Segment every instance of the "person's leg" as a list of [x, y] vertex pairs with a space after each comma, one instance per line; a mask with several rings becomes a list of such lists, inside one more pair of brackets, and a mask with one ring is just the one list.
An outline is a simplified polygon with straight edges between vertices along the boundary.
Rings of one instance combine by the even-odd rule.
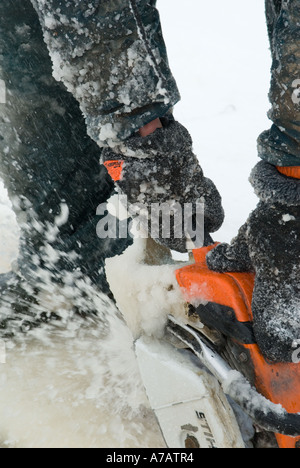
[[61, 0], [32, 0], [40, 18], [44, 33], [44, 37], [52, 58], [55, 78], [63, 82], [79, 103], [86, 120], [89, 134], [100, 146], [113, 145], [121, 139], [125, 139], [153, 120], [164, 116], [180, 99], [176, 84], [170, 70], [155, 0], [75, 0], [68, 2]]
[[[72, 273], [74, 282], [79, 276], [86, 277], [102, 291], [110, 292], [103, 273], [104, 259], [122, 251], [129, 241], [125, 240], [98, 240], [96, 229], [99, 218], [96, 214], [97, 206], [109, 198], [114, 189], [113, 185], [104, 168], [100, 166], [101, 149], [87, 136], [85, 122], [76, 100], [65, 88], [52, 77], [52, 66], [37, 15], [29, 0], [2, 0], [0, 4], [0, 78], [6, 87], [5, 102], [0, 104], [0, 174], [6, 186], [21, 228], [21, 240], [19, 262], [19, 274], [35, 288], [42, 279], [42, 272], [49, 272], [49, 280], [63, 284], [67, 281], [71, 284], [68, 272]], [[0, 288], [3, 293], [6, 287], [6, 278], [2, 277]], [[24, 304], [24, 300], [15, 296], [14, 301]], [[11, 288], [12, 297], [14, 287], [12, 283]]]
[[219, 272], [234, 271], [254, 271], [256, 275], [252, 306], [255, 336], [261, 350], [267, 359], [280, 362], [292, 362], [294, 353], [300, 342], [299, 312], [300, 308], [300, 170], [300, 101], [298, 88], [300, 84], [300, 0], [266, 0], [267, 21], [273, 59], [270, 98], [272, 106], [269, 116], [274, 123], [271, 129], [259, 136], [259, 155], [263, 160], [253, 169], [250, 180], [260, 202], [230, 246], [223, 243], [209, 254], [207, 261], [210, 268]]
[[[171, 110], [180, 97], [170, 69], [155, 0], [75, 0], [67, 3], [61, 0], [32, 0], [40, 18], [45, 38], [53, 63], [55, 78], [62, 81], [78, 101], [86, 120], [89, 135], [101, 146], [110, 146], [114, 151], [106, 153], [102, 161], [121, 159], [125, 162], [121, 188], [128, 197], [130, 204], [143, 201], [148, 205], [168, 201], [181, 204], [197, 202], [204, 196], [206, 200], [207, 230], [217, 230], [222, 223], [224, 214], [221, 205], [220, 197], [212, 182], [205, 179], [196, 157], [192, 151], [192, 141], [187, 131], [173, 121]], [[165, 243], [175, 249], [186, 250], [186, 240], [183, 235], [181, 242], [174, 242], [174, 235]], [[162, 128], [161, 119], [167, 122], [169, 117], [171, 123]]]
[[268, 29], [270, 40], [272, 56], [272, 61], [270, 99], [272, 107], [268, 114], [273, 124], [271, 128], [260, 136], [258, 142], [259, 156], [264, 160], [276, 166], [300, 166], [300, 160], [300, 46], [300, 30], [299, 26], [300, 4], [298, 0], [266, 0], [266, 9]]

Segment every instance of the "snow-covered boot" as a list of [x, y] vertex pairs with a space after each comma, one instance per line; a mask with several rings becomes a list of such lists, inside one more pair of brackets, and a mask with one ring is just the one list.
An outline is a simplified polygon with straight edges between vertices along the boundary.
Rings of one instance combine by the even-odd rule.
[[220, 272], [233, 271], [254, 271], [256, 276], [252, 307], [254, 319], [254, 331], [257, 342], [264, 356], [270, 360], [281, 362], [294, 362], [299, 359], [300, 337], [300, 189], [300, 182], [298, 178], [285, 175], [274, 166], [261, 161], [254, 169], [250, 179], [260, 202], [238, 234], [231, 245], [222, 244], [215, 248], [207, 257], [208, 266], [213, 270]]
[[[129, 206], [143, 205], [149, 214], [153, 206], [167, 204], [181, 208], [183, 216], [179, 219], [186, 221], [184, 207], [191, 203], [194, 207], [191, 211], [191, 216], [195, 216], [196, 203], [204, 201], [204, 223], [205, 231], [211, 233], [219, 229], [222, 224], [224, 216], [220, 195], [212, 181], [205, 177], [192, 148], [192, 140], [186, 128], [172, 118], [163, 118], [162, 122], [163, 126], [147, 137], [141, 137], [138, 133], [112, 149], [104, 149], [102, 155], [103, 162], [121, 190], [127, 196]], [[179, 252], [186, 252], [186, 241], [189, 233], [181, 229], [181, 236], [175, 234], [176, 226], [171, 232], [169, 238], [163, 235], [163, 231], [161, 225], [156, 240], [163, 245]], [[146, 228], [151, 237], [151, 228], [148, 223]], [[175, 222], [173, 218], [171, 225]]]

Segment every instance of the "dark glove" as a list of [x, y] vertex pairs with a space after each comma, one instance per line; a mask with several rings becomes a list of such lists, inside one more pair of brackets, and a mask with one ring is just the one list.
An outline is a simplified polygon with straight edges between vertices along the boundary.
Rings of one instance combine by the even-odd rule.
[[[203, 201], [205, 206], [204, 217], [205, 231], [214, 232], [219, 229], [223, 222], [224, 216], [220, 195], [212, 181], [204, 177], [203, 172], [192, 149], [192, 140], [187, 130], [176, 121], [163, 119], [163, 128], [157, 130], [152, 134], [145, 138], [135, 135], [113, 149], [103, 149], [102, 162], [107, 165], [109, 161], [122, 161], [122, 174], [116, 180], [117, 185], [127, 197], [130, 205], [142, 204], [150, 211], [151, 206], [156, 203], [160, 204], [167, 203], [171, 206], [175, 204], [183, 209], [185, 204], [194, 204], [193, 210], [196, 211], [196, 203]], [[171, 223], [171, 233], [170, 238], [164, 238], [161, 225], [159, 229], [159, 236], [155, 238], [159, 243], [177, 251], [186, 252], [186, 232], [182, 232], [181, 238], [176, 238], [177, 234], [172, 227], [172, 218]], [[148, 223], [146, 228], [151, 237], [151, 231]], [[185, 220], [183, 218], [182, 227]], [[192, 216], [196, 215], [193, 211]]]
[[258, 205], [231, 245], [221, 244], [208, 254], [207, 259], [208, 266], [213, 270], [219, 272], [234, 271], [254, 271], [256, 275], [255, 286], [252, 307], [254, 318], [254, 330], [257, 342], [266, 358], [280, 362], [293, 362], [295, 351], [300, 348], [300, 180], [287, 177], [279, 173], [276, 167], [261, 161], [254, 169], [250, 179], [260, 200]]

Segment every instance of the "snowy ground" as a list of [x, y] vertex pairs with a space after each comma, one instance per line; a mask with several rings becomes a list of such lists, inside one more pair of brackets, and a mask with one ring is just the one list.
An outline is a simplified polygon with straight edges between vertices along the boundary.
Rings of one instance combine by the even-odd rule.
[[[158, 5], [161, 13], [164, 32], [172, 68], [182, 94], [182, 102], [176, 107], [176, 117], [189, 128], [194, 140], [195, 150], [207, 175], [215, 181], [223, 197], [227, 216], [224, 226], [216, 236], [217, 240], [230, 241], [257, 202], [248, 180], [250, 171], [257, 161], [256, 140], [260, 132], [269, 126], [266, 114], [269, 107], [267, 97], [269, 82], [270, 54], [268, 48], [263, 2], [259, 0], [244, 1], [238, 0], [216, 0], [212, 2], [201, 0], [159, 0]], [[66, 349], [65, 342], [59, 343], [44, 350], [38, 345], [29, 357], [20, 351], [15, 351], [13, 363], [5, 364], [5, 372], [0, 375], [2, 386], [0, 402], [2, 439], [12, 446], [89, 446], [116, 447], [161, 446], [162, 442], [150, 413], [138, 414], [135, 410], [145, 398], [137, 376], [133, 355], [130, 349], [131, 341], [130, 335], [120, 323], [112, 318], [114, 325], [110, 339], [104, 346], [92, 340], [92, 347], [99, 348], [97, 352], [90, 353], [88, 332], [83, 339], [81, 348], [72, 343], [67, 355], [62, 356]], [[16, 257], [18, 233], [3, 186], [0, 186], [0, 272], [8, 271], [12, 260]], [[101, 365], [103, 357], [111, 354], [113, 349], [113, 362], [109, 369]], [[113, 406], [104, 411], [101, 396]], [[109, 398], [110, 393], [118, 396], [118, 407]], [[136, 383], [121, 380], [126, 372]], [[99, 380], [95, 379], [95, 360], [98, 364]], [[93, 386], [97, 386], [97, 398], [89, 397], [95, 390]], [[68, 362], [73, 372], [66, 372]], [[86, 362], [82, 353], [88, 353]], [[129, 412], [128, 407], [132, 406], [134, 410]], [[76, 437], [72, 436], [76, 427]]]

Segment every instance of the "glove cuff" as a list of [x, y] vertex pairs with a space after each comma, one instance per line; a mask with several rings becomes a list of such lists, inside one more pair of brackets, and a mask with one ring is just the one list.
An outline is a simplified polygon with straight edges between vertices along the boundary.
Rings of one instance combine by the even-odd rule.
[[289, 206], [300, 206], [300, 180], [289, 177], [280, 173], [275, 166], [261, 160], [254, 168], [250, 177], [250, 182], [254, 188], [256, 195], [264, 202], [269, 204], [276, 203]]
[[143, 138], [138, 134], [136, 134], [126, 140], [113, 148], [113, 152], [126, 157], [141, 159], [160, 157], [165, 158], [165, 154], [176, 153], [180, 154], [185, 153], [187, 150], [192, 151], [192, 139], [187, 129], [178, 122], [174, 120], [170, 120], [166, 119], [161, 119], [163, 124], [163, 128], [157, 130], [153, 133]]

